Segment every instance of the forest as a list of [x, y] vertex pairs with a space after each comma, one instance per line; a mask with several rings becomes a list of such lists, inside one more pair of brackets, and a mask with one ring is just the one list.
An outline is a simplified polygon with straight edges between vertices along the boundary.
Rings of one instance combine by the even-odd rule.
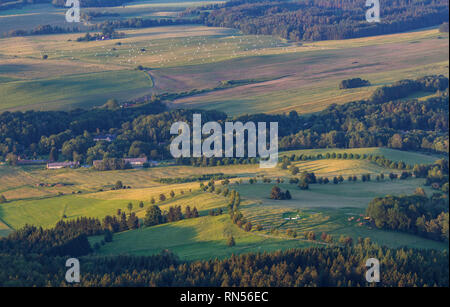
[[[271, 115], [266, 114], [244, 115], [231, 119], [235, 122], [279, 122], [280, 150], [315, 148], [345, 148], [386, 147], [404, 150], [421, 150], [435, 152], [448, 153], [448, 79], [441, 76], [430, 76], [417, 80], [406, 80], [377, 89], [371, 98], [366, 101], [353, 102], [342, 105], [332, 105], [319, 113], [307, 116], [300, 116], [293, 110], [289, 114]], [[12, 164], [16, 164], [19, 157], [26, 158], [48, 157], [52, 160], [71, 160], [91, 164], [94, 160], [144, 156], [157, 160], [170, 156], [169, 148], [172, 137], [170, 130], [171, 124], [178, 121], [191, 122], [193, 113], [200, 113], [205, 122], [216, 121], [222, 124], [228, 119], [225, 113], [214, 111], [184, 110], [168, 110], [164, 103], [156, 99], [155, 101], [132, 108], [97, 108], [89, 110], [77, 110], [68, 112], [50, 111], [5, 112], [0, 115], [0, 160], [5, 160]], [[436, 96], [423, 101], [415, 99], [398, 99], [417, 90], [425, 90], [435, 92]], [[117, 136], [112, 142], [94, 141], [94, 135], [108, 133]]]
[[274, 35], [294, 41], [315, 40], [332, 40], [353, 38], [394, 33], [427, 27], [440, 25], [444, 22], [448, 22], [449, 11], [448, 6], [448, 0], [429, 0], [419, 1], [403, 0], [389, 1], [389, 4], [382, 3], [380, 8], [381, 22], [377, 23], [370, 23], [365, 21], [366, 8], [365, 1], [355, 0], [315, 0], [297, 1], [279, 0], [275, 1], [259, 0], [236, 0], [220, 4], [205, 6], [203, 10], [199, 9], [195, 13], [203, 18], [205, 24], [210, 26], [226, 27], [240, 29], [244, 34]]
[[[158, 255], [142, 257], [132, 256], [98, 257], [85, 256], [79, 259], [83, 269], [80, 283], [75, 286], [88, 287], [134, 286], [141, 287], [210, 286], [273, 287], [333, 286], [344, 287], [370, 286], [365, 279], [365, 260], [376, 255], [382, 264], [381, 282], [375, 286], [387, 287], [394, 286], [404, 287], [423, 286], [433, 286], [448, 287], [448, 253], [433, 250], [389, 249], [372, 244], [369, 239], [362, 239], [352, 246], [323, 248], [295, 249], [270, 253], [255, 253], [233, 256], [220, 260], [185, 262], [181, 261], [172, 253], [165, 251]], [[72, 286], [64, 281], [65, 269], [66, 258], [34, 254], [22, 255], [13, 255], [3, 254], [0, 258], [0, 286]]]

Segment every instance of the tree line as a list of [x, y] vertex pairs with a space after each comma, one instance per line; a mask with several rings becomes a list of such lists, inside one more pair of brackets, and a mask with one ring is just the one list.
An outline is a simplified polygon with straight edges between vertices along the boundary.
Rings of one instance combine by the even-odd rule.
[[448, 21], [449, 9], [447, 0], [428, 0], [420, 1], [400, 0], [394, 1], [381, 5], [381, 21], [376, 23], [363, 22], [367, 9], [364, 1], [356, 0], [312, 0], [300, 1], [278, 0], [274, 1], [262, 0], [236, 0], [219, 4], [209, 5], [196, 10], [189, 10], [188, 14], [196, 14], [202, 18], [205, 25], [219, 27], [226, 27], [240, 29], [244, 34], [273, 35], [294, 41], [317, 40], [332, 40], [353, 38], [403, 32], [438, 25]]

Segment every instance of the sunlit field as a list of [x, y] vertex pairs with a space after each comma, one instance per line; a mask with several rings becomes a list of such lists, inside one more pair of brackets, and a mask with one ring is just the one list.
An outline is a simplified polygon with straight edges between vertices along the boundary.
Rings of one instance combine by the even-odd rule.
[[[265, 80], [222, 90], [213, 90], [205, 94], [182, 98], [168, 104], [173, 107], [216, 109], [233, 115], [264, 112], [277, 113], [295, 110], [301, 113], [317, 112], [334, 103], [340, 104], [369, 97], [376, 88], [404, 78], [415, 78], [429, 74], [448, 74], [448, 34], [440, 33], [435, 29], [376, 37], [336, 41], [294, 43], [271, 36], [248, 36], [231, 29], [212, 28], [196, 25], [123, 30], [126, 36], [119, 40], [76, 42], [81, 33], [8, 38], [0, 39], [0, 92], [3, 98], [0, 104], [0, 110], [51, 109], [67, 109], [102, 105], [109, 98], [127, 101], [155, 93], [177, 93], [194, 89], [215, 89], [221, 81], [234, 80]], [[338, 90], [338, 83], [343, 79], [357, 76], [370, 80], [373, 86], [356, 89]], [[90, 78], [89, 86], [78, 81]], [[142, 66], [145, 71], [136, 71], [137, 66]], [[47, 61], [41, 58], [47, 54]]]

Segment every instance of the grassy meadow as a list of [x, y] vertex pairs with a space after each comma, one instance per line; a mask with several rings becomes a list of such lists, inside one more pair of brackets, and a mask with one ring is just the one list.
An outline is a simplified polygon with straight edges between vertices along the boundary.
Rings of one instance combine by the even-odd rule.
[[[146, 255], [155, 254], [168, 249], [177, 254], [182, 260], [190, 260], [224, 258], [236, 254], [255, 252], [272, 251], [289, 248], [300, 248], [314, 245], [314, 243], [296, 239], [285, 239], [273, 238], [252, 233], [246, 233], [231, 222], [228, 215], [223, 215], [214, 217], [207, 216], [194, 219], [190, 219], [168, 224], [159, 225], [154, 227], [125, 232], [115, 235], [112, 243], [108, 243], [100, 248], [96, 253], [100, 255], [130, 254], [133, 255]], [[228, 236], [233, 236], [236, 242], [235, 247], [228, 247], [226, 244]], [[99, 242], [104, 238], [100, 237], [92, 237], [91, 243]]]

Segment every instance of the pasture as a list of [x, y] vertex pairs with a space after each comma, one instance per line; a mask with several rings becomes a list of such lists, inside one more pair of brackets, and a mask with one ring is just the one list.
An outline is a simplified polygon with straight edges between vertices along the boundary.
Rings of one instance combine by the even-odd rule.
[[[236, 254], [255, 252], [273, 251], [290, 248], [300, 248], [314, 245], [314, 243], [296, 239], [284, 239], [272, 238], [252, 233], [247, 233], [240, 229], [232, 223], [228, 215], [224, 215], [215, 217], [207, 216], [194, 219], [183, 220], [178, 222], [130, 231], [114, 235], [113, 242], [104, 245], [95, 253], [99, 255], [129, 254], [131, 255], [148, 255], [155, 254], [167, 249], [176, 254], [183, 260], [190, 260], [224, 258]], [[226, 245], [229, 236], [233, 236], [236, 244], [233, 248]], [[94, 244], [102, 240], [102, 237], [94, 237], [89, 240]]]
[[[95, 217], [101, 219], [108, 215], [115, 215], [118, 209], [128, 213], [130, 212], [127, 206], [130, 201], [133, 205], [132, 212], [136, 213], [138, 217], [144, 218], [146, 209], [150, 204], [151, 197], [155, 198], [157, 204], [163, 210], [167, 210], [170, 206], [179, 205], [182, 207], [183, 211], [186, 206], [196, 207], [201, 215], [207, 215], [209, 210], [227, 206], [225, 198], [215, 195], [200, 192], [196, 190], [183, 190], [184, 194], [181, 194], [181, 190], [179, 186], [167, 186], [162, 189], [158, 188], [141, 189], [136, 191], [123, 190], [115, 191], [115, 197], [107, 198], [104, 193], [97, 193], [81, 195], [80, 194], [49, 197], [14, 201], [9, 203], [0, 205], [0, 219], [6, 221], [13, 229], [18, 229], [27, 224], [39, 226], [46, 228], [53, 227], [60, 219], [75, 219], [79, 217]], [[167, 200], [162, 203], [159, 199], [159, 194], [165, 194]], [[173, 190], [176, 194], [175, 198], [171, 198], [169, 194]], [[144, 207], [140, 209], [139, 204], [140, 200], [144, 202]], [[7, 225], [3, 225], [5, 229]]]
[[[448, 245], [407, 234], [379, 230], [360, 224], [368, 204], [373, 198], [389, 194], [393, 195], [412, 194], [416, 188], [424, 186], [424, 179], [390, 180], [363, 182], [344, 182], [339, 184], [311, 185], [309, 190], [304, 191], [292, 184], [288, 184], [289, 172], [280, 168], [270, 169], [261, 169], [256, 165], [238, 165], [198, 168], [200, 167], [165, 165], [147, 169], [100, 172], [87, 169], [65, 169], [53, 171], [44, 170], [42, 166], [22, 167], [0, 166], [0, 193], [6, 196], [8, 202], [0, 205], [0, 235], [7, 235], [12, 229], [17, 229], [27, 224], [50, 227], [63, 218], [72, 219], [84, 216], [102, 218], [107, 215], [115, 215], [118, 209], [129, 213], [127, 206], [130, 201], [133, 205], [132, 211], [142, 220], [152, 197], [164, 212], [171, 206], [196, 207], [200, 214], [200, 218], [187, 220], [115, 234], [114, 241], [103, 246], [96, 252], [100, 255], [119, 254], [149, 255], [168, 249], [176, 253], [183, 259], [193, 260], [225, 257], [233, 253], [276, 250], [324, 243], [305, 241], [304, 234], [312, 230], [318, 239], [323, 231], [330, 234], [336, 243], [341, 235], [350, 236], [356, 241], [359, 237], [368, 237], [379, 244], [393, 247], [404, 246], [423, 248], [446, 249]], [[238, 175], [228, 188], [237, 190], [241, 196], [241, 211], [255, 228], [247, 233], [232, 224], [226, 210], [228, 200], [220, 195], [199, 191], [199, 182], [172, 184], [161, 184], [159, 178], [183, 178], [195, 175], [219, 173]], [[387, 173], [392, 170], [379, 167], [367, 160], [352, 160], [324, 159], [298, 162], [301, 171], [315, 171], [317, 176], [358, 175], [368, 173]], [[281, 153], [281, 155], [326, 153], [327, 152], [383, 155], [392, 160], [402, 160], [409, 163], [432, 163], [437, 157], [382, 148], [305, 150]], [[284, 190], [289, 189], [293, 200], [275, 201], [268, 197], [277, 177], [286, 180], [279, 186]], [[225, 208], [223, 216], [214, 217], [208, 216], [210, 209]], [[121, 181], [131, 189], [111, 190], [117, 180]], [[236, 239], [237, 246], [230, 248], [225, 245], [230, 233]], [[248, 178], [258, 177], [258, 183], [249, 185]], [[261, 176], [272, 179], [272, 184], [262, 183]], [[288, 230], [295, 231], [298, 237], [292, 238], [287, 234]], [[434, 191], [425, 186], [426, 194], [431, 195]], [[159, 201], [159, 194], [164, 194], [167, 200]], [[257, 224], [263, 226], [261, 231], [255, 230]], [[90, 238], [94, 244], [102, 238]], [[171, 199], [170, 191], [175, 191], [175, 196]], [[243, 179], [243, 183], [238, 184], [236, 179]], [[143, 208], [138, 207], [141, 200], [144, 204]], [[298, 219], [286, 220], [298, 216]]]
[[[44, 166], [20, 167], [0, 166], [0, 191], [7, 199], [12, 201], [44, 198], [57, 196], [61, 193], [66, 194], [81, 191], [83, 196], [106, 200], [111, 199], [150, 200], [149, 195], [162, 191], [167, 192], [180, 190], [197, 189], [198, 183], [192, 183], [169, 185], [164, 185], [158, 181], [162, 178], [183, 178], [195, 175], [215, 174], [220, 173], [237, 176], [243, 179], [259, 176], [264, 176], [269, 178], [290, 177], [289, 170], [283, 170], [279, 167], [272, 169], [262, 169], [257, 165], [235, 165], [208, 167], [199, 167], [167, 165], [146, 169], [124, 170], [102, 172], [82, 168], [78, 169], [46, 170]], [[321, 160], [303, 161], [293, 163], [299, 166], [300, 171], [314, 171], [317, 175], [330, 178], [341, 175], [359, 175], [368, 173], [377, 174], [383, 173], [387, 174], [393, 170], [382, 168], [366, 160], [356, 160], [325, 159]], [[374, 155], [382, 155], [394, 161], [402, 161], [409, 164], [429, 164], [435, 162], [440, 156], [428, 155], [385, 148], [358, 148], [356, 149], [325, 149], [301, 150], [281, 152], [280, 156], [296, 154], [313, 155], [331, 153], [346, 153]], [[131, 186], [130, 190], [109, 191], [119, 179], [124, 185]]]

